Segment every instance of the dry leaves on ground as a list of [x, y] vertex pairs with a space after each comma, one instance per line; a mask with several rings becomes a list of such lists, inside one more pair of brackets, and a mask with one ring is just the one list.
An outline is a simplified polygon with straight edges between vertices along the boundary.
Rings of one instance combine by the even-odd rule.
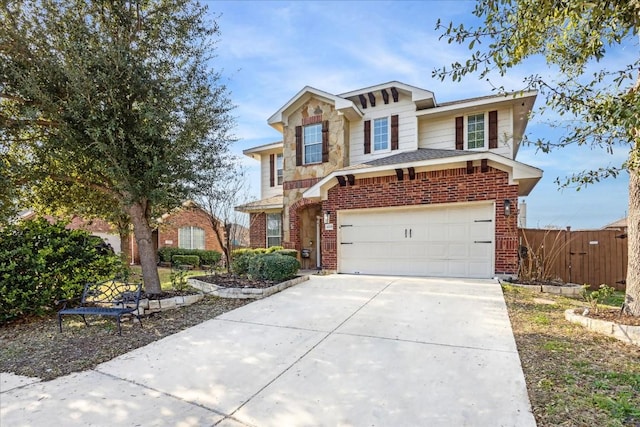
[[564, 311], [569, 308], [577, 308], [585, 303], [544, 293], [544, 301], [534, 300], [541, 293], [506, 285], [503, 288], [514, 333], [526, 380], [533, 411], [539, 427], [556, 426], [640, 426], [640, 347], [618, 341], [598, 334], [565, 320]]
[[73, 372], [86, 370], [120, 355], [205, 321], [250, 302], [250, 300], [220, 298], [209, 296], [198, 303], [188, 306], [156, 313], [143, 317], [142, 322], [143, 327], [131, 320], [122, 322], [122, 336], [118, 336], [116, 321], [112, 318], [104, 318], [88, 315], [89, 327], [77, 316], [66, 316], [63, 321], [63, 332], [59, 333], [56, 314], [45, 317], [25, 319], [0, 326], [0, 372], [7, 372], [49, 380]]

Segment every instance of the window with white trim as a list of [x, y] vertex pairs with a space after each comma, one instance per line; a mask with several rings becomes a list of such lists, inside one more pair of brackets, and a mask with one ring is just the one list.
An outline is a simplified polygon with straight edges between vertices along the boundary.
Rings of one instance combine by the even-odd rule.
[[304, 143], [304, 164], [322, 163], [322, 123], [304, 126], [303, 145]]
[[479, 114], [471, 115], [467, 116], [467, 148], [472, 149], [481, 148], [485, 146], [485, 116], [483, 112]]
[[281, 246], [281, 216], [280, 212], [275, 214], [267, 214], [267, 247], [276, 246]]
[[190, 226], [179, 228], [178, 239], [178, 244], [179, 248], [186, 249], [205, 249], [205, 234], [204, 229], [198, 227]]
[[387, 116], [382, 118], [374, 119], [373, 122], [373, 151], [381, 151], [389, 149], [389, 121]]
[[283, 183], [283, 154], [277, 154], [276, 159], [276, 175], [277, 179], [276, 184], [278, 185], [282, 185]]

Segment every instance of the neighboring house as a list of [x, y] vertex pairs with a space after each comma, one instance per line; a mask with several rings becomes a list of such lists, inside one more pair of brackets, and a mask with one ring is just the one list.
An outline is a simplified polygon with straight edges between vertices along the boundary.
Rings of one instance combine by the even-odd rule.
[[[153, 233], [154, 244], [157, 248], [170, 247], [189, 249], [198, 249], [213, 250], [223, 253], [222, 249], [219, 243], [214, 230], [209, 213], [199, 207], [194, 202], [184, 202], [183, 206], [163, 215], [158, 221], [158, 227]], [[132, 242], [132, 257], [133, 263], [140, 263], [138, 249], [133, 232], [131, 236]], [[225, 236], [224, 231], [221, 227], [220, 232], [224, 242]]]
[[517, 274], [518, 240], [517, 220], [518, 196], [527, 196], [543, 175], [541, 170], [515, 160], [537, 93], [529, 92], [491, 96], [439, 103], [432, 92], [397, 82], [391, 82], [336, 95], [306, 86], [268, 119], [268, 123], [283, 134], [283, 141], [247, 150], [245, 154], [260, 161], [262, 166], [262, 200], [238, 207], [249, 214], [251, 247], [278, 245], [307, 251], [317, 267], [344, 273], [478, 277]]
[[[98, 218], [88, 220], [78, 216], [74, 215], [66, 226], [65, 228], [73, 230], [81, 229], [101, 238], [112, 247], [115, 253], [118, 254], [122, 251], [120, 237], [116, 229], [110, 224], [103, 220]], [[37, 214], [31, 210], [23, 211], [19, 216], [19, 220], [30, 220], [36, 218]], [[57, 220], [54, 216], [46, 215], [43, 217], [52, 223]]]
[[231, 245], [233, 249], [245, 248], [250, 246], [249, 232], [248, 228], [240, 224], [235, 223], [231, 225], [230, 233]]
[[627, 232], [627, 217], [625, 217], [607, 225], [602, 228], [604, 230], [610, 230]]
[[[154, 244], [156, 248], [169, 247], [176, 247], [181, 248], [215, 250], [222, 253], [222, 249], [215, 234], [209, 214], [192, 202], [185, 202], [183, 206], [163, 215], [157, 221], [157, 227], [153, 232]], [[100, 219], [86, 220], [78, 216], [74, 216], [65, 228], [72, 229], [82, 229], [102, 238], [113, 247], [114, 251], [119, 254], [122, 250], [120, 238], [116, 229], [108, 223]], [[132, 231], [128, 242], [124, 242], [129, 245], [128, 251], [132, 264], [139, 264], [140, 260], [137, 243]], [[20, 219], [27, 220], [37, 216], [30, 210], [22, 214]], [[56, 221], [52, 216], [44, 216], [50, 221]], [[225, 236], [223, 229], [220, 230], [224, 242]]]

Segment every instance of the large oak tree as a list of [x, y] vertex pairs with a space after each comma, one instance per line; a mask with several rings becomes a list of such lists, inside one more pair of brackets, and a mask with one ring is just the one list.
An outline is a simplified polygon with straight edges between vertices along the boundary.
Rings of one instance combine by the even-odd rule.
[[24, 155], [20, 167], [25, 171], [22, 181], [37, 191], [49, 192], [46, 199], [72, 184], [83, 191], [95, 191], [130, 218], [139, 249], [146, 292], [161, 292], [152, 240], [154, 211], [169, 210], [190, 197], [191, 190], [206, 176], [203, 172], [217, 165], [216, 159], [226, 153], [230, 141], [231, 103], [220, 73], [210, 69], [219, 31], [216, 21], [207, 19], [206, 8], [190, 0], [0, 0], [0, 153], [18, 147]]
[[[538, 90], [546, 99], [546, 105], [539, 113], [543, 118], [546, 111], [552, 111], [566, 119], [567, 126], [558, 140], [537, 140], [532, 142], [545, 152], [570, 145], [604, 148], [609, 151], [620, 148], [629, 151], [628, 159], [622, 164], [583, 171], [567, 178], [564, 184], [587, 185], [626, 171], [630, 176], [629, 191], [628, 233], [629, 250], [625, 310], [632, 315], [640, 316], [640, 60], [637, 40], [640, 17], [640, 0], [585, 1], [529, 0], [478, 0], [473, 14], [482, 22], [477, 26], [438, 23], [437, 28], [444, 31], [442, 37], [453, 43], [466, 44], [472, 52], [469, 60], [433, 71], [435, 76], [459, 81], [467, 74], [478, 73], [483, 79], [495, 72], [504, 75], [512, 68], [531, 58], [543, 57], [550, 68], [558, 70], [559, 79], [552, 79], [547, 76], [531, 75], [525, 80], [526, 88]], [[613, 69], [602, 66], [600, 62], [616, 47], [622, 45], [632, 47], [624, 61]]]

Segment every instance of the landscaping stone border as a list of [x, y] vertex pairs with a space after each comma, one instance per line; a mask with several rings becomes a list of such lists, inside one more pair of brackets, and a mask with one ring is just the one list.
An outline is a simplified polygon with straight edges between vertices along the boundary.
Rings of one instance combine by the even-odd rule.
[[196, 278], [187, 278], [189, 285], [200, 290], [205, 293], [224, 298], [258, 299], [266, 297], [303, 282], [309, 279], [309, 275], [303, 275], [293, 279], [277, 284], [267, 288], [231, 288], [223, 287], [210, 283], [199, 280]]
[[204, 298], [204, 294], [202, 293], [189, 295], [178, 296], [157, 300], [141, 299], [139, 305], [139, 315], [146, 315], [157, 312], [178, 308], [196, 303]]
[[575, 313], [575, 308], [565, 310], [565, 317], [569, 322], [580, 324], [592, 331], [612, 337], [624, 342], [640, 346], [640, 326], [624, 325], [609, 321], [599, 319], [595, 319], [580, 315]]
[[582, 297], [583, 287], [577, 284], [553, 285], [530, 285], [510, 282], [506, 281], [502, 281], [501, 284], [506, 284], [517, 287], [520, 287], [544, 293], [566, 296], [567, 297]]

